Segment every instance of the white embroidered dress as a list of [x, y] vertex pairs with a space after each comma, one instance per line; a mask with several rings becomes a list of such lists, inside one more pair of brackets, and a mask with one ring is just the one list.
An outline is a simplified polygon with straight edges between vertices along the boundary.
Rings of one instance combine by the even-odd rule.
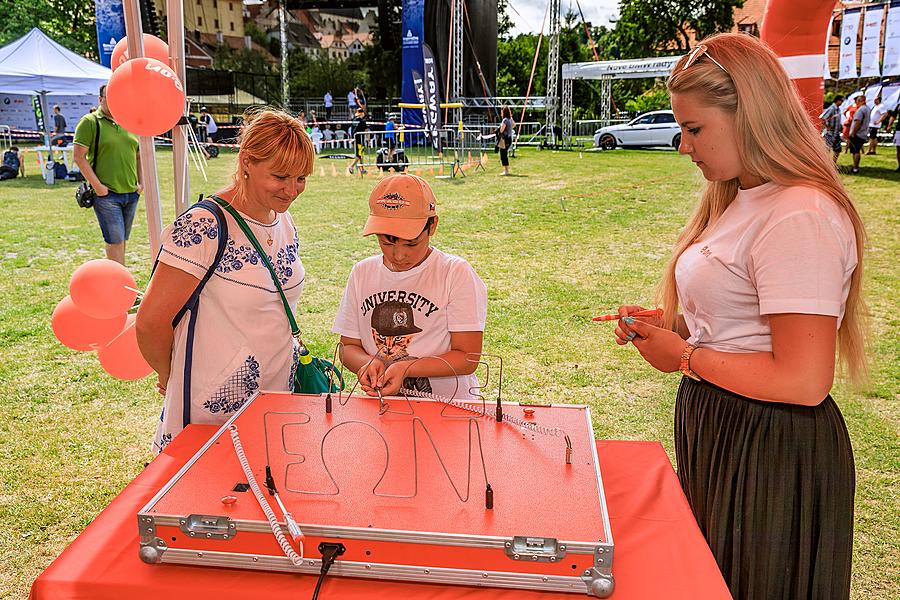
[[[227, 225], [227, 240], [223, 256], [201, 293], [196, 309], [185, 313], [175, 328], [171, 368], [165, 401], [154, 441], [154, 449], [158, 453], [181, 431], [186, 423], [223, 424], [258, 390], [290, 390], [297, 356], [284, 308], [269, 271], [239, 226], [227, 212], [223, 211]], [[162, 233], [159, 261], [203, 279], [214, 260], [219, 244], [216, 219], [208, 210], [195, 206], [180, 217]], [[296, 308], [304, 281], [304, 269], [298, 253], [298, 235], [290, 214], [282, 213], [269, 225], [242, 215], [267, 254], [280, 280], [292, 310]], [[190, 412], [184, 409], [187, 398]]]

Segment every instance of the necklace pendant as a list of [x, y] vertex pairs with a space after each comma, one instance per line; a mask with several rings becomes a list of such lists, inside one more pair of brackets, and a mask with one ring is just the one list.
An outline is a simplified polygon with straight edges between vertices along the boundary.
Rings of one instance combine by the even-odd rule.
[[274, 239], [270, 238], [268, 240], [267, 238], [267, 243], [270, 248], [273, 244], [273, 240]]

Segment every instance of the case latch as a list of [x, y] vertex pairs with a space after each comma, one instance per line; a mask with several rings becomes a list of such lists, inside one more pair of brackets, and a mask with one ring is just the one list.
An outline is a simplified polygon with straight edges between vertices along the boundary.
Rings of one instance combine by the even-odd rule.
[[225, 516], [217, 516], [193, 514], [184, 519], [179, 520], [180, 530], [191, 537], [222, 540], [226, 540], [230, 539], [236, 535], [236, 524], [229, 518]]
[[513, 560], [539, 562], [556, 562], [566, 556], [566, 547], [559, 544], [557, 539], [553, 538], [522, 536], [516, 536], [510, 541], [504, 543], [506, 555]]

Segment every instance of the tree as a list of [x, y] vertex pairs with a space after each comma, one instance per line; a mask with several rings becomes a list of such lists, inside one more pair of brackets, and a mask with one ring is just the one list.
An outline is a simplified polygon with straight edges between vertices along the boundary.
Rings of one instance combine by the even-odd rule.
[[94, 3], [83, 0], [31, 0], [25, 1], [7, 0], [2, 3], [3, 8], [0, 23], [0, 47], [26, 34], [34, 27], [38, 27], [50, 37], [75, 53], [97, 60], [99, 56], [97, 42]]
[[745, 0], [621, 0], [619, 18], [614, 31], [614, 37], [622, 58], [638, 58], [663, 54], [684, 54], [690, 47], [692, 38], [699, 39], [717, 32], [730, 30], [733, 25], [733, 10], [743, 6]]

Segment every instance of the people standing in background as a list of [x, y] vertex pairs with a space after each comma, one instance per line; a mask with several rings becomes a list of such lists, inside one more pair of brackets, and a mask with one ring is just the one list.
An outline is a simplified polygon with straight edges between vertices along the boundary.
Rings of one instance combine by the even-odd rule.
[[351, 119], [356, 112], [358, 105], [356, 96], [355, 91], [351, 89], [347, 95], [348, 111]]
[[507, 106], [503, 106], [501, 110], [502, 121], [498, 131], [498, 144], [501, 162], [503, 169], [500, 175], [505, 176], [510, 175], [509, 164], [509, 150], [513, 142], [515, 123], [512, 118], [511, 109]]
[[91, 185], [96, 193], [93, 209], [98, 220], [106, 246], [106, 257], [125, 265], [126, 243], [130, 234], [140, 194], [143, 190], [138, 138], [116, 123], [109, 111], [106, 94], [107, 85], [102, 85], [99, 92], [100, 107], [97, 112], [82, 117], [76, 127], [74, 139], [74, 159], [84, 177]]
[[871, 112], [866, 103], [866, 98], [864, 94], [860, 94], [855, 98], [857, 108], [853, 115], [849, 133], [850, 139], [849, 144], [850, 150], [853, 160], [852, 174], [859, 174], [860, 157], [862, 149], [866, 142], [866, 138], [869, 128]]
[[889, 131], [893, 130], [893, 143], [896, 148], [897, 160], [898, 165], [896, 171], [900, 173], [900, 106], [899, 104], [894, 113], [892, 120], [888, 125], [888, 129]]
[[355, 150], [354, 155], [354, 159], [348, 168], [348, 172], [352, 174], [358, 165], [361, 174], [367, 174], [366, 169], [362, 166], [363, 160], [363, 153], [365, 146], [364, 134], [368, 129], [368, 125], [365, 116], [365, 111], [361, 108], [357, 108], [355, 116], [350, 128], [349, 133], [350, 140]]
[[844, 98], [843, 94], [837, 94], [834, 98], [833, 102], [821, 113], [819, 117], [824, 128], [823, 136], [826, 146], [832, 150], [834, 162], [837, 163], [841, 150], [841, 131], [840, 106]]
[[358, 107], [360, 108], [368, 114], [366, 98], [364, 93], [360, 86], [354, 87], [354, 93]]
[[389, 114], [384, 129], [385, 142], [388, 149], [388, 163], [393, 163], [396, 149], [396, 136], [395, 132], [396, 128], [394, 114]]
[[332, 117], [333, 105], [333, 98], [330, 90], [327, 90], [324, 96], [324, 103], [326, 115], [326, 120], [330, 121]]
[[843, 121], [842, 128], [842, 135], [844, 140], [847, 144], [844, 151], [846, 153], [850, 153], [850, 148], [849, 144], [850, 140], [850, 129], [855, 113], [859, 106], [855, 99], [856, 98], [848, 98], [841, 105], [841, 115], [847, 118]]
[[218, 128], [216, 123], [211, 114], [209, 114], [207, 107], [203, 106], [200, 111], [199, 123], [200, 141], [205, 142], [216, 139], [216, 135]]
[[874, 100], [874, 106], [871, 110], [870, 124], [868, 131], [869, 143], [867, 155], [875, 155], [878, 141], [877, 138], [878, 131], [888, 115], [888, 110], [882, 103], [881, 97], [877, 96]]
[[61, 146], [65, 145], [65, 141], [66, 127], [67, 125], [65, 117], [61, 113], [61, 109], [59, 105], [54, 105], [53, 108], [54, 133], [50, 140], [51, 147], [52, 146], [60, 145]]

